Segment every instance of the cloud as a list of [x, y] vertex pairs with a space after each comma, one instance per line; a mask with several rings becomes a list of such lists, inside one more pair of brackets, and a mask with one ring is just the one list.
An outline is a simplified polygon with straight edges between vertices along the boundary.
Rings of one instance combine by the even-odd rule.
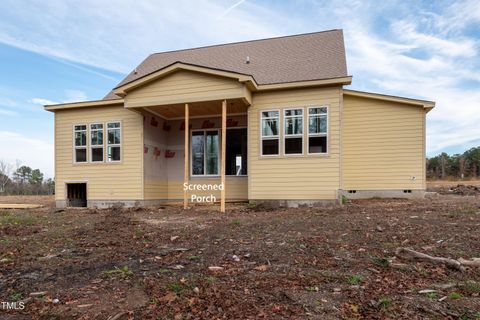
[[28, 101], [29, 102], [34, 104], [43, 105], [50, 105], [57, 104], [60, 103], [52, 100], [41, 98], [33, 98]]
[[246, 1], [247, 0], [241, 0], [237, 2], [236, 3], [229, 7], [222, 13], [220, 17], [224, 17], [225, 16], [234, 9]]
[[86, 93], [82, 91], [78, 90], [68, 89], [70, 90], [65, 90], [65, 95], [64, 93], [65, 98], [60, 101], [60, 102], [44, 98], [33, 98], [28, 100], [29, 103], [41, 105], [51, 105], [63, 103], [68, 103], [86, 101], [88, 100], [88, 97]]
[[[434, 14], [430, 12], [419, 10], [402, 14], [402, 6], [396, 2], [398, 14], [393, 17], [388, 17], [381, 33], [378, 29], [377, 17], [381, 12], [357, 12], [357, 18], [348, 12], [345, 17], [345, 33], [349, 70], [354, 76], [353, 87], [390, 94], [421, 98], [436, 101], [436, 108], [427, 115], [427, 150], [431, 154], [452, 148], [459, 151], [463, 148], [477, 144], [480, 136], [480, 115], [478, 111], [480, 106], [480, 80], [479, 39], [464, 32], [470, 25], [464, 21], [457, 25], [450, 25], [447, 32], [443, 27], [447, 22], [459, 18], [457, 8], [462, 4], [458, 2], [453, 5], [442, 7], [440, 11]], [[469, 21], [475, 21], [472, 16]], [[382, 10], [389, 11], [383, 6]], [[467, 1], [466, 6], [471, 2]]]
[[54, 175], [53, 169], [54, 153], [53, 145], [42, 140], [25, 136], [19, 133], [10, 131], [0, 131], [0, 158], [5, 159], [7, 162], [15, 164], [18, 159], [23, 164], [34, 168], [38, 168], [48, 177], [53, 177]]
[[69, 61], [123, 73], [128, 73], [150, 53], [178, 48], [179, 43], [187, 47], [264, 37], [276, 35], [281, 27], [273, 27], [270, 21], [275, 15], [269, 10], [256, 4], [245, 2], [241, 7], [238, 3], [228, 9], [228, 19], [225, 15], [226, 9], [222, 3], [205, 0], [192, 1], [188, 0], [181, 0], [170, 2], [152, 0], [138, 1], [120, 1], [112, 0], [106, 1], [86, 0], [81, 2], [60, 0], [42, 1], [28, 1], [5, 0], [0, 3], [0, 42], [27, 50]]

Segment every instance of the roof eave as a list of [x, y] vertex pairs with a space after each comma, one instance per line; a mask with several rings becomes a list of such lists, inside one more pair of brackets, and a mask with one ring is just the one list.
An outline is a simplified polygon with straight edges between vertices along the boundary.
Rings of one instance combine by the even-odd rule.
[[59, 110], [72, 109], [90, 107], [98, 107], [107, 106], [120, 105], [124, 103], [124, 99], [113, 99], [109, 100], [97, 100], [77, 102], [71, 103], [67, 103], [50, 105], [46, 105], [44, 106], [44, 110], [54, 112]]
[[423, 107], [427, 113], [435, 107], [435, 102], [426, 100], [415, 99], [404, 97], [388, 95], [369, 92], [360, 91], [347, 89], [343, 89], [343, 93], [347, 95], [374, 99], [387, 101], [419, 106]]

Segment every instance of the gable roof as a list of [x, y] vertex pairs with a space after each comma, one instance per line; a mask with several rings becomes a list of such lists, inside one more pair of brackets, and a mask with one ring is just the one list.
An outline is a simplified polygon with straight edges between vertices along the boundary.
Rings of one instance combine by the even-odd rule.
[[[144, 77], [179, 62], [203, 67], [252, 76], [257, 84], [261, 85], [341, 78], [348, 77], [347, 70], [345, 52], [342, 30], [335, 30], [243, 42], [241, 42], [152, 54], [148, 57], [114, 88], [117, 88]], [[103, 99], [112, 99], [119, 98], [112, 91]], [[250, 62], [246, 64], [247, 56]]]

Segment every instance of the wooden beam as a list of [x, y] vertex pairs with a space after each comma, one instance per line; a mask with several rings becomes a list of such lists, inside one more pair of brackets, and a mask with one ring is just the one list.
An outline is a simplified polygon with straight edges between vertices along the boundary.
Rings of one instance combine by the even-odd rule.
[[226, 155], [226, 124], [227, 104], [227, 100], [223, 100], [222, 105], [222, 129], [221, 152], [221, 183], [223, 187], [221, 190], [221, 213], [225, 213], [225, 177]]
[[[184, 152], [185, 156], [184, 163], [184, 183], [188, 184], [189, 180], [189, 105], [185, 103], [185, 141]], [[188, 205], [188, 197], [187, 190], [184, 190], [184, 209], [187, 209]]]

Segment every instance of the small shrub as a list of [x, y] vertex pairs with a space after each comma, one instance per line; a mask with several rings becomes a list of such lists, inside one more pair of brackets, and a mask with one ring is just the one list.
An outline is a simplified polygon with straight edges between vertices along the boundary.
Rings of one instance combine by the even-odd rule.
[[347, 283], [351, 285], [356, 285], [360, 284], [363, 280], [362, 276], [358, 275], [352, 275], [347, 279]]
[[344, 205], [348, 203], [348, 198], [344, 195], [342, 195], [341, 200], [342, 205]]
[[449, 298], [453, 300], [457, 300], [461, 298], [461, 295], [460, 294], [456, 292], [453, 292], [449, 294]]
[[236, 226], [240, 226], [241, 225], [241, 221], [237, 220], [234, 220], [230, 223], [232, 223], [232, 225]]
[[257, 207], [257, 203], [254, 201], [249, 201], [247, 205], [248, 210], [249, 209], [253, 209]]

